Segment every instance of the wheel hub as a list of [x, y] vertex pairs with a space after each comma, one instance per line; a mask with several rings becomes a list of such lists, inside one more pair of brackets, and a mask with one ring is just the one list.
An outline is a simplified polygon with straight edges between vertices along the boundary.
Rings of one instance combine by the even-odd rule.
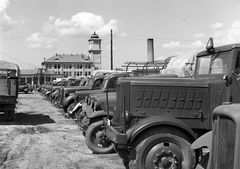
[[153, 147], [152, 148], [148, 153], [146, 157], [146, 163], [148, 167], [156, 169], [177, 169], [181, 166], [181, 162], [183, 158], [183, 155], [181, 150], [176, 144], [170, 143], [160, 143]]
[[154, 164], [156, 169], [177, 169], [178, 165], [178, 159], [176, 158], [177, 156], [170, 151], [170, 150], [166, 152], [164, 151], [166, 150], [162, 150], [162, 154], [156, 154], [156, 160], [153, 161]]

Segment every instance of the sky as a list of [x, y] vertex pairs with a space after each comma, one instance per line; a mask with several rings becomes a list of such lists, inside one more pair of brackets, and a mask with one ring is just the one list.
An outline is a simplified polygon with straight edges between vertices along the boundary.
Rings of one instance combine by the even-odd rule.
[[132, 61], [147, 61], [147, 39], [151, 38], [154, 39], [154, 60], [163, 59], [170, 56], [177, 55], [183, 57], [191, 55], [204, 50], [209, 37], [214, 38], [214, 45], [218, 46], [227, 44], [240, 42], [240, 0], [234, 0], [222, 1], [216, 0], [0, 0], [0, 60], [10, 61], [19, 65], [20, 69], [25, 69], [42, 68], [41, 64], [44, 60], [49, 58], [56, 54], [83, 54], [88, 55], [89, 44], [88, 40], [95, 31], [102, 40], [102, 69], [110, 69], [111, 58], [110, 43], [111, 39], [110, 33], [111, 29], [113, 33], [113, 68], [120, 68], [125, 62]]

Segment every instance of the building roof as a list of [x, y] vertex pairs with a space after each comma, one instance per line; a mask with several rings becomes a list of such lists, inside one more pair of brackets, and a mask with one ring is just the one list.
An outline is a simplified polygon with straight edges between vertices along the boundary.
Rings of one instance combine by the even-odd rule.
[[63, 62], [67, 63], [78, 62], [89, 62], [93, 63], [92, 62], [89, 57], [90, 56], [88, 56], [81, 54], [57, 54], [56, 52], [56, 54], [43, 62], [42, 63], [42, 64], [46, 63], [50, 63], [57, 62], [55, 63]]

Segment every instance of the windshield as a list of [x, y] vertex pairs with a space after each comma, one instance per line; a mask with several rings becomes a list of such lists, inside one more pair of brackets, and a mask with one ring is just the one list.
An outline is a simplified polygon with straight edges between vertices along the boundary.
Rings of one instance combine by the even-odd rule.
[[228, 58], [229, 52], [223, 52], [221, 53], [216, 53], [214, 54], [201, 57], [198, 58], [198, 62], [196, 68], [196, 75], [209, 74], [226, 74], [228, 69]]

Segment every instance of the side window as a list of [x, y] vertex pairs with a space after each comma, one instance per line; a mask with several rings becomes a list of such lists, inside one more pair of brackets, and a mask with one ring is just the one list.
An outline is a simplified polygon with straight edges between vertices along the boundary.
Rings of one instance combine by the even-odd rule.
[[100, 88], [100, 87], [102, 83], [102, 79], [101, 81], [100, 79], [96, 81], [94, 85], [94, 88]]
[[117, 78], [112, 78], [110, 82], [109, 83], [108, 88], [111, 89], [115, 89], [116, 88], [116, 84]]
[[240, 53], [238, 53], [238, 55], [236, 63], [235, 72], [238, 74], [240, 74]]

